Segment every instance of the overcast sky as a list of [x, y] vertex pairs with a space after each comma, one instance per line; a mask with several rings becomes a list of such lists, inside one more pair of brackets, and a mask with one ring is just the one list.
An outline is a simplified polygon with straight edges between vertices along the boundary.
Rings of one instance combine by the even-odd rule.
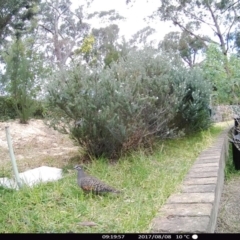
[[[90, 12], [99, 11], [107, 11], [113, 9], [117, 11], [121, 15], [126, 18], [126, 20], [118, 22], [120, 29], [120, 35], [124, 35], [128, 39], [135, 33], [139, 30], [147, 26], [150, 26], [156, 29], [157, 33], [151, 38], [157, 39], [157, 42], [163, 38], [165, 34], [177, 28], [171, 27], [170, 28], [170, 24], [161, 22], [159, 20], [154, 22], [148, 23], [143, 20], [153, 13], [159, 6], [159, 0], [138, 0], [132, 4], [126, 5], [126, 0], [94, 0], [90, 8]], [[73, 5], [76, 6], [80, 5], [79, 0], [72, 0]], [[100, 27], [96, 21], [93, 25], [96, 28]]]

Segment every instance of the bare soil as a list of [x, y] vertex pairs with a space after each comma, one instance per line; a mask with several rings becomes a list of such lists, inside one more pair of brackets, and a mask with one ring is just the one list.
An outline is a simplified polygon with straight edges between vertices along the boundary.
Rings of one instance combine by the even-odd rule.
[[223, 191], [221, 196], [220, 205], [218, 213], [217, 226], [215, 232], [218, 233], [240, 233], [240, 176], [235, 176], [237, 177], [234, 177], [230, 180], [224, 183]]
[[6, 171], [11, 165], [10, 157], [6, 137], [6, 132], [5, 127], [8, 126], [15, 155], [20, 172], [37, 167], [45, 165], [49, 166], [58, 167], [62, 167], [68, 164], [69, 160], [78, 155], [80, 150], [79, 146], [76, 146], [72, 140], [66, 135], [60, 133], [56, 131], [44, 124], [43, 120], [30, 120], [28, 124], [20, 124], [18, 120], [5, 122], [0, 122], [0, 170], [4, 169]]

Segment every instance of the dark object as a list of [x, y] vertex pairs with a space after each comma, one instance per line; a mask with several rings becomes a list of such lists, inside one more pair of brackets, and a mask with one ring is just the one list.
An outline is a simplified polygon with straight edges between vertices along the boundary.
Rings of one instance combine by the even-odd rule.
[[234, 126], [232, 130], [232, 138], [230, 140], [231, 144], [232, 142], [232, 147], [233, 159], [234, 165], [236, 170], [240, 170], [240, 127], [239, 122], [240, 124], [240, 118], [238, 117], [236, 118], [234, 118]]
[[239, 117], [235, 117], [237, 118], [234, 118], [234, 134], [237, 135], [238, 134], [239, 126], [240, 118]]
[[236, 146], [234, 142], [232, 142], [232, 147], [233, 159], [234, 165], [236, 170], [240, 170], [240, 152], [238, 148]]
[[121, 191], [119, 191], [109, 186], [103, 182], [96, 178], [86, 174], [81, 167], [77, 165], [77, 166], [73, 167], [78, 171], [77, 178], [78, 185], [81, 187], [84, 192], [91, 192], [96, 194], [113, 193], [121, 193]]

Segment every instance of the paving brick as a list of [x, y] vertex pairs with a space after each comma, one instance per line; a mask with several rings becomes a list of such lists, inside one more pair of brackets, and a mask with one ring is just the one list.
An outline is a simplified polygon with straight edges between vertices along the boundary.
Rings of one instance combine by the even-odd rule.
[[218, 163], [220, 158], [221, 157], [215, 158], [205, 158], [201, 157], [203, 158], [198, 158], [195, 162], [196, 164], [201, 163]]
[[174, 194], [170, 196], [167, 202], [167, 203], [171, 204], [169, 203], [211, 203], [215, 200], [214, 199], [215, 194], [213, 193], [177, 193], [179, 194]]
[[209, 177], [205, 178], [186, 178], [183, 183], [185, 184], [183, 185], [202, 185], [207, 184], [205, 185], [212, 184], [216, 184], [217, 182], [217, 177]]
[[204, 172], [200, 172], [201, 171], [197, 172], [189, 172], [189, 175], [188, 173], [187, 177], [198, 178], [214, 177], [217, 177], [218, 175], [217, 171], [207, 172], [209, 171]]
[[198, 158], [205, 159], [210, 159], [208, 158], [214, 159], [218, 159], [220, 156], [220, 154], [215, 155], [217, 154], [215, 154], [211, 155], [213, 154], [201, 154], [201, 156], [200, 154]]
[[214, 184], [210, 184], [206, 185], [206, 184], [201, 185], [197, 184], [199, 185], [183, 185], [182, 188], [182, 192], [187, 193], [200, 193], [211, 192], [215, 192], [216, 188], [216, 185]]
[[210, 217], [212, 209], [212, 204], [208, 203], [200, 203], [198, 204], [167, 204], [164, 206], [163, 207], [160, 212], [162, 216], [208, 216]]
[[208, 163], [195, 163], [193, 166], [193, 167], [198, 168], [203, 168], [214, 167], [218, 167], [219, 166], [219, 162], [212, 162]]
[[203, 233], [207, 231], [209, 221], [209, 217], [203, 216], [201, 217], [177, 217], [161, 218], [157, 218], [153, 220], [153, 222], [151, 230], [152, 233]]
[[204, 167], [200, 168], [199, 167], [195, 167], [195, 164], [190, 170], [190, 172], [211, 172], [218, 171], [219, 167], [213, 166]]

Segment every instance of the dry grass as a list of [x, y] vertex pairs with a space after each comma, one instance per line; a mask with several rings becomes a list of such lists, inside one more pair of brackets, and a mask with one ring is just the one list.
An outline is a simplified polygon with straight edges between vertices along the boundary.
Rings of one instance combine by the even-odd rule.
[[9, 125], [9, 130], [15, 155], [20, 172], [37, 167], [45, 165], [50, 166], [59, 167], [61, 168], [65, 166], [71, 158], [79, 154], [80, 148], [74, 145], [73, 141], [71, 141], [67, 135], [61, 134], [54, 130], [49, 128], [44, 124], [42, 120], [31, 120], [28, 125], [19, 124], [17, 120], [16, 121], [0, 122], [0, 152], [1, 156], [0, 160], [1, 168], [4, 168], [7, 172], [11, 167], [10, 158], [6, 139], [5, 126]]

